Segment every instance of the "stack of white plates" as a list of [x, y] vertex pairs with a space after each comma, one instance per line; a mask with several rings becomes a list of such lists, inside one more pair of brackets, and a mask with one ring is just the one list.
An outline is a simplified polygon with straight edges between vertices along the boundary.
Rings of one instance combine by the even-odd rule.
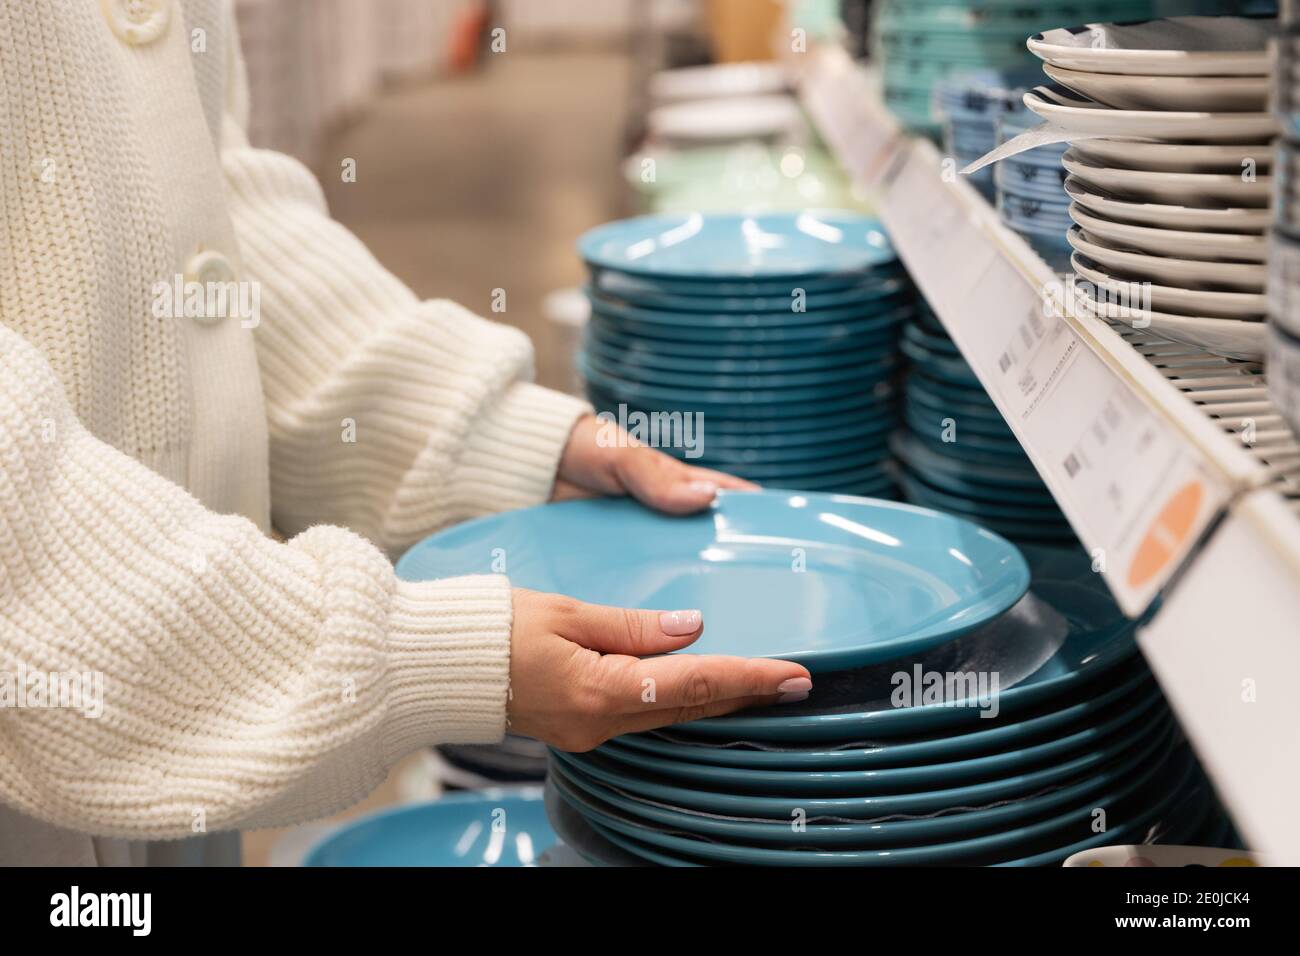
[[1099, 24], [1047, 31], [1030, 38], [1029, 48], [1045, 61], [1045, 73], [1073, 93], [1039, 87], [1024, 96], [1029, 110], [1073, 135], [1064, 159], [1073, 225], [1068, 234], [1075, 269], [1103, 314], [1161, 336], [1232, 357], [1260, 358], [1264, 347], [1265, 231], [1270, 223], [1272, 140], [1277, 124], [1267, 109], [1269, 63], [1264, 44], [1277, 27], [1273, 19], [1184, 17], [1129, 24]]
[[853, 213], [838, 211], [754, 214], [674, 214], [621, 220], [593, 229], [579, 240], [579, 249], [590, 270], [591, 318], [578, 364], [594, 406], [636, 435], [695, 465], [714, 467], [768, 486], [880, 496], [894, 493], [887, 437], [898, 421], [893, 382], [898, 365], [898, 333], [915, 308], [915, 292], [879, 222]]
[[1268, 250], [1269, 272], [1268, 280], [1270, 333], [1268, 342], [1267, 373], [1270, 397], [1296, 432], [1300, 435], [1300, 174], [1300, 23], [1287, 21], [1277, 46], [1278, 56], [1275, 80], [1275, 107], [1282, 134], [1277, 143], [1274, 170], [1275, 197], [1274, 208], [1275, 219]]

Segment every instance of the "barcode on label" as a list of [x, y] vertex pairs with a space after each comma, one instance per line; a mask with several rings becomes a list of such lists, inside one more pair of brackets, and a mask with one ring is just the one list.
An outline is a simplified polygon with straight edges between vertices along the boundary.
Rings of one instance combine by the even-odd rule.
[[1007, 372], [1011, 366], [1012, 362], [1012, 358], [1008, 352], [1003, 352], [998, 360], [999, 371], [1003, 373]]
[[1080, 471], [1080, 462], [1075, 454], [1071, 452], [1062, 463], [1068, 477], [1072, 478]]

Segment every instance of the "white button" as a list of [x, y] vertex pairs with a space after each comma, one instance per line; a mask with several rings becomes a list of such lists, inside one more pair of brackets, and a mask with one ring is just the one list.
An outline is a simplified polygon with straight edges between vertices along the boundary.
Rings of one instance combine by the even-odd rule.
[[172, 0], [100, 0], [101, 8], [113, 31], [119, 38], [133, 45], [142, 45], [150, 43], [164, 33], [169, 23]]
[[[204, 291], [206, 301], [210, 283], [232, 283], [236, 281], [235, 271], [230, 261], [221, 253], [211, 250], [204, 250], [193, 256], [186, 265], [184, 278], [187, 286], [191, 283], [198, 283]], [[196, 321], [206, 324], [216, 323], [225, 318], [225, 313], [220, 311], [211, 314], [206, 310], [192, 316]], [[225, 297], [227, 309], [234, 306], [230, 296]]]

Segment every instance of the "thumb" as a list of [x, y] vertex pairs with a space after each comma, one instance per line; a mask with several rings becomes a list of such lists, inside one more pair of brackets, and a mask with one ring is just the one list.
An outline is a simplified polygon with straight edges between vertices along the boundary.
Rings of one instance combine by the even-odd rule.
[[688, 646], [699, 637], [703, 629], [702, 612], [696, 609], [667, 611], [629, 609], [593, 604], [581, 604], [561, 621], [555, 630], [560, 636], [597, 652], [638, 656], [661, 654]]

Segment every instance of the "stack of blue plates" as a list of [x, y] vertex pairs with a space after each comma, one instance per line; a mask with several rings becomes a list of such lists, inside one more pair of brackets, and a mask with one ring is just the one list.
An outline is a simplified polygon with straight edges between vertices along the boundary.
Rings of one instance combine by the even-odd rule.
[[[951, 75], [936, 86], [936, 112], [942, 121], [944, 149], [961, 168], [979, 159], [997, 147], [1000, 118], [1009, 111], [1023, 108], [1021, 102], [1025, 90], [1042, 82], [1041, 68], [1029, 67], [1007, 71], [987, 70]], [[970, 175], [970, 181], [992, 202], [995, 198], [994, 166], [987, 166]]]
[[907, 501], [964, 516], [1015, 541], [1065, 546], [1077, 542], [1070, 526], [1008, 425], [928, 305], [922, 304], [917, 321], [904, 330], [903, 351], [912, 364], [903, 383], [903, 430], [894, 436], [895, 453], [900, 463], [900, 481]]
[[[1069, 144], [1060, 143], [1042, 146], [1019, 153], [996, 164], [994, 176], [997, 192], [997, 205], [1002, 221], [1019, 234], [1058, 272], [1071, 272], [1070, 257], [1072, 250], [1065, 237], [1072, 223], [1068, 211], [1071, 200], [1064, 188], [1066, 173], [1061, 160]], [[1040, 124], [1042, 120], [1018, 99], [1016, 104], [999, 118], [998, 144], [1003, 143]]]
[[[1029, 594], [998, 619], [928, 654], [816, 678], [807, 702], [620, 737], [583, 755], [554, 751], [547, 796], [552, 822], [562, 840], [596, 864], [836, 866], [945, 865], [1055, 865], [1079, 850], [1116, 843], [1212, 841], [1222, 825], [1222, 813], [1133, 641], [1135, 623], [1124, 619], [1081, 553], [1028, 550], [1034, 577]], [[981, 689], [971, 683], [969, 695], [927, 698], [917, 689], [934, 674], [941, 679], [999, 672], [1006, 683], [979, 704]]]
[[578, 364], [594, 406], [643, 440], [691, 463], [721, 469], [765, 485], [878, 496], [892, 493], [887, 438], [897, 419], [893, 380], [898, 366], [897, 333], [915, 309], [914, 289], [877, 221], [847, 212], [791, 213], [646, 216], [607, 224], [584, 234], [578, 247], [590, 270], [591, 319]]
[[1044, 0], [1030, 5], [1019, 0], [884, 0], [878, 4], [873, 39], [875, 57], [883, 63], [884, 101], [909, 130], [938, 138], [941, 122], [935, 110], [935, 85], [950, 75], [985, 69], [1008, 70], [1029, 66], [1035, 62], [1025, 46], [1026, 38], [1043, 29], [1083, 22], [1146, 19], [1154, 14], [1153, 0]]

